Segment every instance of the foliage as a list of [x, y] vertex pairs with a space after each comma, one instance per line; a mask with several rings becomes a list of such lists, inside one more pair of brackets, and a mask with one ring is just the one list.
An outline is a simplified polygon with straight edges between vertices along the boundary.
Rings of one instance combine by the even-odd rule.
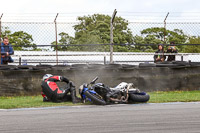
[[[185, 35], [182, 30], [178, 29], [174, 29], [173, 31], [169, 30], [166, 30], [162, 27], [154, 27], [145, 29], [141, 31], [141, 36], [137, 35], [133, 36], [131, 31], [128, 27], [128, 21], [120, 17], [116, 17], [114, 24], [114, 36], [113, 38], [114, 44], [118, 44], [120, 45], [114, 45], [114, 51], [117, 52], [130, 52], [134, 51], [139, 52], [154, 52], [157, 48], [157, 44], [168, 44], [171, 42], [175, 42], [175, 44], [184, 44], [188, 41], [188, 36]], [[74, 26], [75, 32], [75, 38], [71, 37], [66, 33], [60, 33], [61, 38], [59, 41], [58, 45], [68, 45], [68, 48], [64, 47], [65, 48], [58, 48], [58, 50], [63, 50], [86, 51], [109, 51], [109, 45], [93, 46], [85, 46], [69, 47], [71, 43], [72, 44], [109, 44], [110, 42], [110, 17], [105, 15], [97, 14], [93, 14], [95, 15], [89, 16], [80, 17], [77, 19], [81, 22], [80, 23]], [[185, 48], [182, 46], [176, 46], [180, 53]], [[133, 44], [142, 44], [140, 45], [124, 45], [122, 46], [121, 44]], [[145, 44], [153, 44], [151, 45], [143, 45]], [[68, 39], [67, 43], [64, 41]], [[67, 35], [68, 36], [63, 36], [63, 34]], [[55, 42], [51, 43], [55, 45]]]
[[29, 35], [28, 33], [21, 31], [17, 31], [19, 32], [13, 32], [15, 33], [11, 34], [9, 38], [10, 42], [13, 46], [15, 50], [29, 50], [33, 49], [31, 50], [36, 50], [37, 47], [35, 43], [32, 43], [33, 41], [32, 35]]
[[[67, 34], [67, 33], [62, 32], [58, 35], [62, 38], [58, 41], [57, 46], [57, 50], [64, 51], [69, 50], [70, 46], [68, 45], [73, 44], [74, 40], [75, 39]], [[55, 41], [50, 44], [55, 46], [52, 46], [53, 49], [56, 50], [56, 47], [53, 47], [56, 46], [56, 41]], [[58, 46], [60, 45], [65, 45], [63, 46]]]
[[146, 36], [144, 37], [153, 36], [154, 38], [152, 41], [155, 41], [154, 39], [156, 39], [160, 40], [162, 43], [167, 44], [168, 44], [173, 41], [174, 42], [177, 44], [184, 44], [187, 40], [188, 37], [184, 34], [182, 30], [178, 29], [174, 29], [173, 31], [169, 30], [166, 30], [162, 27], [151, 27], [153, 28], [148, 28], [141, 31], [141, 34], [144, 35]]
[[141, 52], [151, 52], [156, 51], [154, 50], [158, 47], [156, 45], [161, 43], [162, 41], [158, 39], [154, 38], [156, 37], [152, 35], [150, 35], [143, 38], [142, 36], [139, 36], [137, 35], [133, 37], [134, 43], [137, 44], [156, 44], [154, 45], [149, 45], [145, 46], [135, 45], [135, 47], [136, 51]]
[[[111, 17], [107, 15], [97, 14], [93, 14], [95, 15], [89, 16], [78, 17], [79, 23], [80, 24], [74, 25], [75, 33], [75, 37], [68, 44], [70, 46], [70, 44], [74, 44], [78, 45], [83, 44], [110, 44], [110, 21]], [[128, 21], [120, 17], [116, 17], [114, 23], [113, 38], [114, 44], [128, 44], [133, 42], [132, 39], [132, 33], [130, 29], [128, 27]], [[73, 50], [76, 51], [109, 51], [110, 46], [108, 45], [97, 45], [99, 46], [93, 45], [95, 46], [81, 46], [73, 47], [74, 48]], [[59, 34], [61, 36], [61, 40], [59, 40], [59, 45], [66, 45], [66, 43], [61, 41], [62, 40], [67, 40], [70, 38], [67, 36], [63, 36]], [[115, 46], [114, 50], [117, 51], [123, 51], [125, 50], [128, 51], [121, 46]], [[72, 46], [70, 47], [61, 50], [72, 50]], [[54, 42], [50, 44], [55, 44], [55, 42]]]
[[11, 43], [15, 51], [16, 50], [39, 50], [41, 49], [37, 49], [37, 47], [35, 43], [33, 43], [34, 39], [33, 41], [32, 35], [29, 34], [23, 31], [19, 31], [12, 33], [11, 32], [8, 27], [3, 27], [2, 34], [2, 38], [6, 36], [9, 38], [10, 45]]
[[[129, 22], [121, 17], [116, 17], [114, 21], [113, 38], [114, 44], [114, 52], [154, 52], [157, 48], [157, 44], [168, 44], [173, 41], [176, 44], [199, 44], [200, 37], [189, 37], [180, 29], [175, 29], [171, 30], [160, 27], [152, 27], [141, 30], [141, 35], [137, 35], [133, 36], [132, 32], [128, 26]], [[74, 26], [75, 33], [73, 38], [67, 33], [63, 32], [59, 33], [59, 41], [58, 39], [57, 49], [61, 51], [96, 51], [105, 52], [110, 51], [110, 45], [99, 45], [102, 44], [110, 44], [110, 22], [111, 18], [109, 15], [99, 14], [92, 14], [94, 15], [83, 16], [78, 18], [79, 23]], [[8, 36], [12, 45], [13, 45], [15, 50], [40, 50], [42, 49], [37, 49], [36, 45], [33, 41], [33, 36], [23, 31], [19, 31], [12, 33], [8, 27], [3, 27], [2, 36]], [[177, 48], [179, 52], [199, 52], [199, 46], [188, 46], [178, 45]], [[50, 44], [52, 45], [57, 45], [55, 41]], [[142, 44], [140, 45], [127, 45], [129, 44]], [[51, 46], [55, 51], [56, 47], [55, 46]], [[146, 44], [152, 44], [150, 45], [144, 45]], [[81, 45], [87, 45], [85, 46], [79, 46]]]
[[[135, 44], [169, 44], [170, 42], [174, 42], [176, 44], [185, 44], [188, 38], [189, 37], [185, 35], [182, 30], [178, 29], [174, 29], [173, 31], [169, 30], [166, 30], [162, 27], [151, 27], [153, 28], [148, 28], [141, 31], [141, 35], [143, 36], [139, 36], [137, 35], [133, 37], [133, 41]], [[156, 45], [151, 45], [153, 46], [136, 46], [136, 49], [147, 52], [150, 51], [154, 51], [158, 48], [157, 47]], [[179, 51], [181, 51], [183, 50], [183, 46], [178, 46]]]
[[[189, 53], [200, 53], [200, 45], [187, 45], [184, 47], [184, 51], [182, 52]], [[196, 37], [197, 36], [193, 36], [189, 38], [189, 40], [188, 44], [200, 44], [200, 36]]]
[[11, 32], [8, 27], [2, 27], [2, 32], [1, 30], [2, 38], [6, 36], [8, 36], [12, 33]]

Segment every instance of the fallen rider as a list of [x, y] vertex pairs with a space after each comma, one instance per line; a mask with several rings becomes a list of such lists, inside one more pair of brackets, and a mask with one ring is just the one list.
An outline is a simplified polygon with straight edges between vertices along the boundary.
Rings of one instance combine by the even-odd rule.
[[[55, 102], [59, 102], [72, 101], [74, 103], [78, 103], [82, 101], [77, 97], [76, 96], [76, 90], [74, 84], [66, 78], [62, 76], [54, 76], [51, 74], [45, 74], [43, 77], [42, 86], [41, 84], [42, 89], [42, 93], [43, 99], [44, 102], [49, 101]], [[56, 82], [65, 82], [66, 84], [66, 86], [64, 90], [60, 89], [57, 84]], [[70, 91], [70, 96], [69, 94]]]

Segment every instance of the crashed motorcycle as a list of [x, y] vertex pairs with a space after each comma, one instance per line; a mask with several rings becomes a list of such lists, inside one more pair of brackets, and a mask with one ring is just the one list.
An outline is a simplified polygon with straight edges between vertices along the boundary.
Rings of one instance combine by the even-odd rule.
[[83, 101], [89, 100], [95, 104], [103, 105], [107, 104], [120, 103], [132, 103], [145, 102], [149, 101], [150, 97], [146, 92], [141, 92], [139, 89], [135, 88], [133, 84], [124, 82], [120, 83], [120, 84], [113, 88], [111, 88], [102, 83], [94, 83], [97, 81], [98, 77], [97, 77], [88, 85], [89, 84], [84, 84], [80, 87], [79, 92]]

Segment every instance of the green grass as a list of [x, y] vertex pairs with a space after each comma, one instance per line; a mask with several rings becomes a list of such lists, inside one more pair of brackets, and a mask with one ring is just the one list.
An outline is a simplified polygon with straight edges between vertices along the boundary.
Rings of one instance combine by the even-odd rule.
[[200, 91], [172, 91], [166, 92], [156, 91], [158, 92], [153, 92], [147, 93], [151, 96], [150, 97], [149, 103], [158, 103], [173, 102], [189, 102], [200, 101]]
[[[72, 102], [64, 102], [60, 103], [44, 102], [42, 100], [42, 96], [40, 95], [38, 96], [26, 96], [8, 97], [0, 97], [0, 109], [4, 109], [19, 108], [24, 108], [39, 107], [64, 106], [70, 106], [83, 105], [82, 103], [76, 104], [72, 104]], [[157, 103], [174, 102], [189, 102], [200, 101], [200, 91], [177, 91], [163, 92], [157, 91], [159, 92], [153, 92], [147, 93], [150, 95], [150, 99], [148, 103]]]
[[52, 103], [54, 102], [43, 102], [43, 99], [41, 95], [37, 96], [25, 96], [9, 97], [0, 97], [0, 108], [3, 109], [20, 108], [24, 108], [39, 107], [43, 107], [60, 106], [67, 106], [78, 105], [82, 105], [82, 103], [78, 104], [72, 104], [72, 102]]

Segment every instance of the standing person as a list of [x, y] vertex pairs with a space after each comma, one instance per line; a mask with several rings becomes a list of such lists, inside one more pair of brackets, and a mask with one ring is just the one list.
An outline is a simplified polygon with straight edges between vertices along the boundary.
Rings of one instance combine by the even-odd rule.
[[[45, 101], [62, 102], [68, 100], [69, 100], [69, 98], [67, 94], [70, 92], [72, 102], [75, 103], [81, 102], [81, 100], [80, 99], [76, 97], [76, 92], [75, 87], [71, 81], [70, 81], [66, 78], [62, 76], [54, 76], [50, 74], [45, 74], [43, 77], [42, 86], [41, 84], [42, 88], [42, 93], [44, 103]], [[66, 86], [65, 90], [61, 90], [56, 83], [56, 82], [60, 82], [58, 81], [67, 83], [67, 88]]]
[[9, 41], [8, 37], [4, 37], [3, 40], [3, 42], [1, 44], [1, 64], [8, 64], [8, 61], [10, 63], [14, 62], [10, 55], [13, 55], [14, 53], [13, 49], [10, 43], [9, 42]]
[[161, 44], [158, 45], [158, 50], [154, 53], [157, 53], [157, 55], [154, 55], [154, 61], [155, 63], [159, 62], [163, 62], [165, 60], [164, 51], [164, 46]]
[[[171, 42], [170, 45], [169, 45], [167, 50], [166, 53], [178, 53], [178, 51], [175, 47], [174, 42]], [[168, 55], [168, 57], [167, 61], [175, 61], [175, 55]]]

